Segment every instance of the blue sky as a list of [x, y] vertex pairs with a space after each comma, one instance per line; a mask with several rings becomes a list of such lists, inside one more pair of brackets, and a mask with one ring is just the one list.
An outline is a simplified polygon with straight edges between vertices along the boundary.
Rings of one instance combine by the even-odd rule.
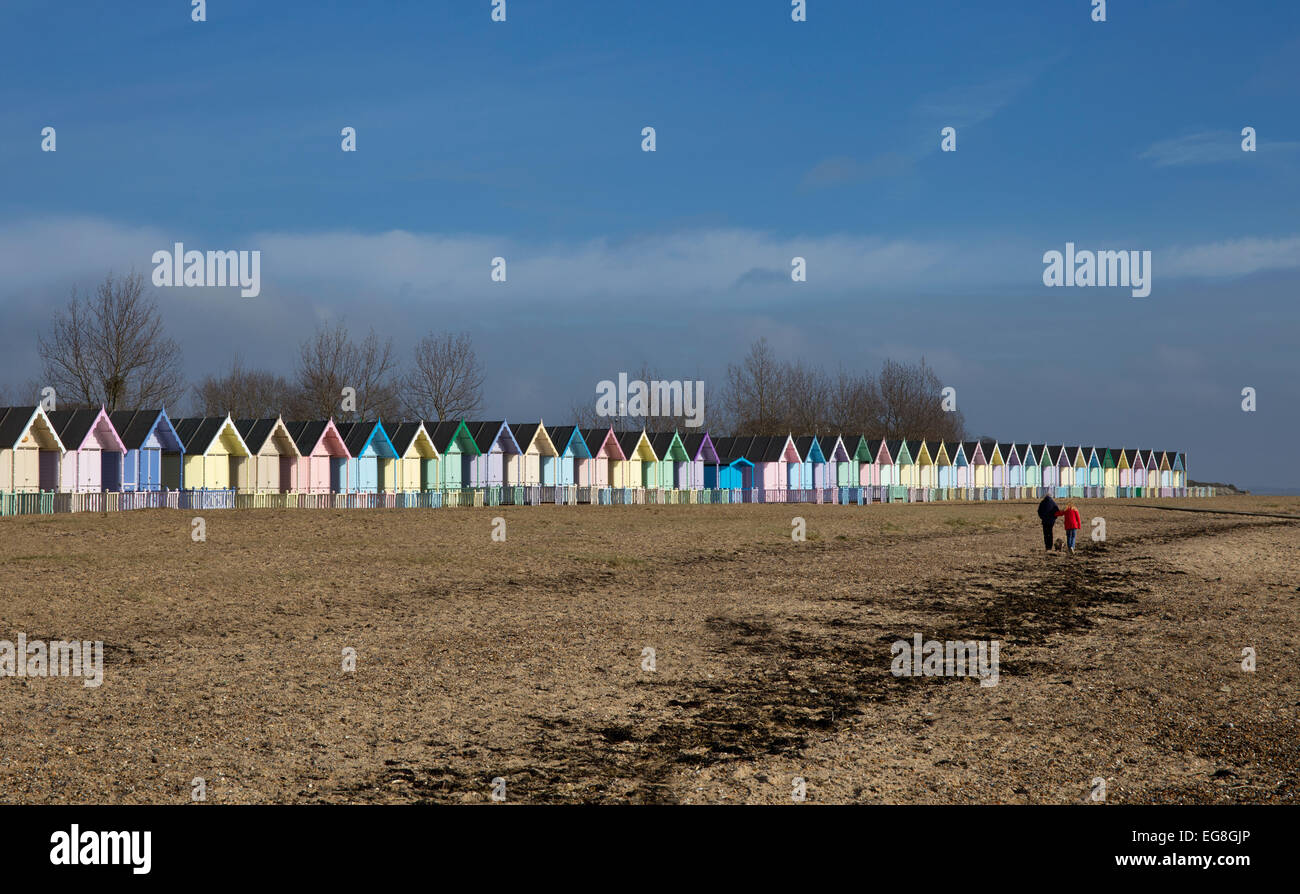
[[[184, 0], [114, 4], [8, 1], [0, 12], [0, 158], [5, 174], [0, 192], [0, 382], [19, 383], [34, 375], [34, 337], [74, 283], [87, 287], [110, 268], [149, 271], [152, 252], [182, 240], [191, 249], [262, 249], [263, 294], [252, 300], [226, 290], [162, 290], [157, 298], [195, 376], [226, 365], [235, 351], [248, 363], [289, 372], [294, 345], [322, 319], [392, 335], [403, 352], [428, 328], [470, 329], [488, 366], [487, 414], [558, 421], [601, 380], [649, 363], [667, 377], [716, 381], [754, 338], [765, 334], [785, 356], [874, 371], [883, 357], [926, 358], [953, 387], [974, 434], [1187, 450], [1194, 478], [1300, 488], [1294, 463], [1270, 480], [1229, 453], [1243, 443], [1292, 443], [1299, 435], [1296, 342], [1300, 277], [1300, 9], [1289, 4], [1190, 0], [1108, 3], [1108, 22], [1091, 22], [1089, 1], [876, 3], [809, 0], [807, 23], [791, 23], [788, 1], [628, 3], [507, 1], [508, 22], [490, 22], [490, 2], [345, 4], [211, 0], [206, 23], [192, 23]], [[1145, 300], [1118, 289], [1045, 289], [1041, 255], [1070, 241], [1082, 247], [1152, 251], [1155, 287]], [[789, 282], [791, 256], [808, 258], [808, 283]], [[509, 282], [489, 282], [489, 259], [507, 257]], [[957, 127], [958, 152], [939, 151], [942, 127]], [[356, 127], [358, 152], [341, 153], [339, 130]], [[38, 151], [45, 125], [57, 127], [57, 153]], [[1258, 152], [1239, 151], [1243, 126], [1258, 130]], [[1258, 412], [1241, 412], [1241, 388], [1258, 390]], [[657, 152], [640, 151], [643, 126], [657, 128]]]

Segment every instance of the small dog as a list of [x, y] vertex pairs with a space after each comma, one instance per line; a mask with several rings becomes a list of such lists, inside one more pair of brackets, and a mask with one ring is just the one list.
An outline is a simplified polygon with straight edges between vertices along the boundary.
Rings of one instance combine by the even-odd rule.
[[1056, 538], [1054, 548], [1057, 552], [1063, 551], [1064, 545], [1064, 538]]

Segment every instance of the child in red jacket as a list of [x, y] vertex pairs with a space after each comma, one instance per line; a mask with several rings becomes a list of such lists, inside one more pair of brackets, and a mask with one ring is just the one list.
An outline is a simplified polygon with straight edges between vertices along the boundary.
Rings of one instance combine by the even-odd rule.
[[1066, 532], [1067, 542], [1070, 552], [1074, 553], [1077, 533], [1081, 526], [1081, 516], [1072, 501], [1067, 501], [1065, 509], [1056, 512], [1057, 517], [1064, 517], [1064, 525]]

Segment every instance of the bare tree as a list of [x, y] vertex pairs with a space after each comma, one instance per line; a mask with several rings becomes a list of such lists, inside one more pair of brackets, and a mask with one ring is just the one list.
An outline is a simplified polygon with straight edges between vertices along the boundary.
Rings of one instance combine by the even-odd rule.
[[878, 385], [881, 401], [880, 427], [877, 436], [889, 438], [931, 438], [959, 440], [964, 436], [964, 418], [958, 410], [944, 411], [942, 399], [942, 384], [935, 372], [922, 358], [919, 364], [909, 364], [887, 359], [882, 366]]
[[290, 401], [292, 388], [286, 379], [269, 371], [245, 368], [240, 356], [236, 355], [228, 372], [222, 375], [207, 375], [194, 387], [193, 410], [198, 415], [223, 415], [228, 412], [236, 419], [269, 417], [281, 414]]
[[754, 342], [741, 364], [728, 364], [725, 392], [722, 398], [723, 410], [732, 431], [739, 434], [767, 435], [782, 434], [786, 424], [781, 417], [783, 406], [782, 370], [773, 350], [764, 337]]
[[826, 433], [829, 426], [831, 385], [825, 373], [820, 369], [809, 366], [802, 361], [784, 363], [781, 372], [781, 417], [784, 424], [780, 427], [796, 434], [817, 434]]
[[381, 418], [397, 419], [401, 413], [396, 362], [394, 358], [391, 338], [383, 341], [371, 329], [365, 340], [354, 342], [343, 323], [331, 327], [320, 325], [313, 336], [301, 342], [295, 392], [288, 415], [294, 418], [336, 418], [354, 421]]
[[874, 378], [869, 374], [853, 375], [841, 369], [831, 387], [830, 403], [828, 415], [828, 430], [836, 433], [851, 434], [875, 433], [879, 428], [882, 411], [880, 396]]
[[415, 346], [412, 366], [403, 381], [402, 400], [407, 413], [412, 418], [438, 422], [471, 417], [481, 408], [484, 371], [478, 360], [468, 333], [429, 333]]
[[65, 311], [55, 313], [49, 333], [38, 338], [38, 345], [46, 384], [54, 388], [60, 406], [107, 407], [110, 411], [177, 404], [185, 390], [181, 374], [181, 351], [176, 342], [166, 336], [156, 304], [144, 293], [144, 277], [135, 271], [119, 279], [110, 272], [92, 295], [82, 296], [74, 289]]

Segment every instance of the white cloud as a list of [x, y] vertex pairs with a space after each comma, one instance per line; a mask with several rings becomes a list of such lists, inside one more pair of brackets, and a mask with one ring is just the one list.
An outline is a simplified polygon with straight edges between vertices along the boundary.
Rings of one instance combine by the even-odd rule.
[[1244, 152], [1241, 146], [1242, 137], [1239, 132], [1227, 131], [1204, 131], [1155, 142], [1140, 154], [1140, 158], [1149, 159], [1158, 167], [1221, 163], [1253, 158], [1273, 153], [1293, 152], [1300, 147], [1300, 143], [1279, 141], [1267, 141], [1261, 138], [1258, 144], [1257, 154]]
[[1274, 238], [1246, 237], [1214, 243], [1168, 249], [1155, 254], [1153, 261], [1156, 277], [1166, 275], [1199, 277], [1218, 276], [1240, 276], [1271, 269], [1289, 269], [1300, 267], [1300, 235]]

